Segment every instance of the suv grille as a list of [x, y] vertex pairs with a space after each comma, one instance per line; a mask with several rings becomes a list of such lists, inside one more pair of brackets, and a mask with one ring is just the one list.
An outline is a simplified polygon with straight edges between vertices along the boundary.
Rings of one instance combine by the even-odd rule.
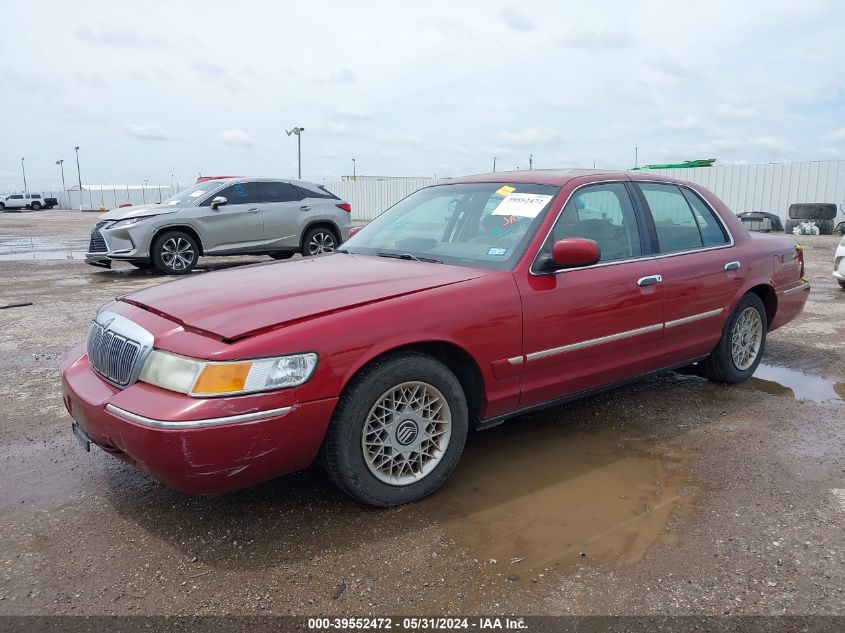
[[108, 220], [96, 223], [90, 235], [90, 239], [88, 253], [100, 253], [109, 251], [107, 245], [100, 231], [100, 229], [109, 224]]
[[141, 349], [140, 343], [110, 330], [106, 330], [97, 322], [92, 324], [87, 343], [89, 362], [96, 372], [111, 382], [119, 386], [127, 386], [132, 378], [135, 364], [139, 357]]

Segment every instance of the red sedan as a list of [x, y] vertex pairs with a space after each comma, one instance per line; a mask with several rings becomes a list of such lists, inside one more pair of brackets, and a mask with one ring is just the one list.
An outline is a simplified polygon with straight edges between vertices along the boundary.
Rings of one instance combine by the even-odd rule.
[[748, 380], [763, 356], [767, 333], [793, 319], [803, 308], [809, 292], [801, 251], [792, 238], [750, 234], [721, 201], [700, 186], [628, 172], [570, 171], [498, 173], [457, 179], [413, 193], [356, 234], [335, 254], [286, 262], [261, 264], [202, 275], [132, 293], [102, 308], [86, 341], [63, 358], [64, 400], [82, 445], [93, 443], [177, 490], [205, 494], [240, 488], [306, 467], [319, 455], [331, 479], [354, 498], [379, 507], [419, 500], [439, 487], [457, 465], [468, 430], [487, 427], [524, 412], [561, 403], [661, 371], [697, 364], [704, 376], [726, 384]]

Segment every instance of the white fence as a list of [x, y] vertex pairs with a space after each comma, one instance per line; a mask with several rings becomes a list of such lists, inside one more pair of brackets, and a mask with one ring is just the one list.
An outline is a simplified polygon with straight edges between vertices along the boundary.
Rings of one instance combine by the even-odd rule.
[[845, 161], [813, 161], [809, 162], [734, 165], [681, 169], [640, 170], [645, 172], [663, 175], [700, 184], [714, 193], [736, 213], [751, 211], [763, 211], [777, 214], [785, 221], [789, 205], [793, 203], [808, 202], [836, 203], [842, 213], [845, 209]]
[[352, 219], [358, 221], [369, 221], [403, 198], [417, 190], [435, 183], [435, 180], [426, 178], [409, 178], [398, 180], [383, 180], [373, 181], [367, 180], [332, 182], [324, 185], [329, 191], [349, 202], [352, 207]]

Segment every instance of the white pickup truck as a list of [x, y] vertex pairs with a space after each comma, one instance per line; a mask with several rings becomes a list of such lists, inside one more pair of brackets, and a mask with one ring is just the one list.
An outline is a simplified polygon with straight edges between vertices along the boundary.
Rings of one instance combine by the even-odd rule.
[[58, 205], [57, 199], [48, 197], [44, 198], [39, 194], [10, 194], [0, 201], [0, 208], [11, 210], [15, 209], [18, 210], [26, 208], [26, 209], [39, 210], [43, 208], [48, 209]]

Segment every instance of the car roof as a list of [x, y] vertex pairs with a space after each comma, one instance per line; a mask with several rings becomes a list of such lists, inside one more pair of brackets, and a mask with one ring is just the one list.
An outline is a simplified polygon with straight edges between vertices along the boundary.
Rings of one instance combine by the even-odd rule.
[[566, 169], [541, 169], [537, 170], [521, 170], [478, 174], [446, 180], [437, 184], [497, 182], [506, 182], [555, 185], [561, 186], [573, 179], [592, 176], [598, 179], [616, 178], [620, 180], [642, 180], [672, 183], [685, 182], [680, 180], [650, 173], [635, 172], [620, 170]]

